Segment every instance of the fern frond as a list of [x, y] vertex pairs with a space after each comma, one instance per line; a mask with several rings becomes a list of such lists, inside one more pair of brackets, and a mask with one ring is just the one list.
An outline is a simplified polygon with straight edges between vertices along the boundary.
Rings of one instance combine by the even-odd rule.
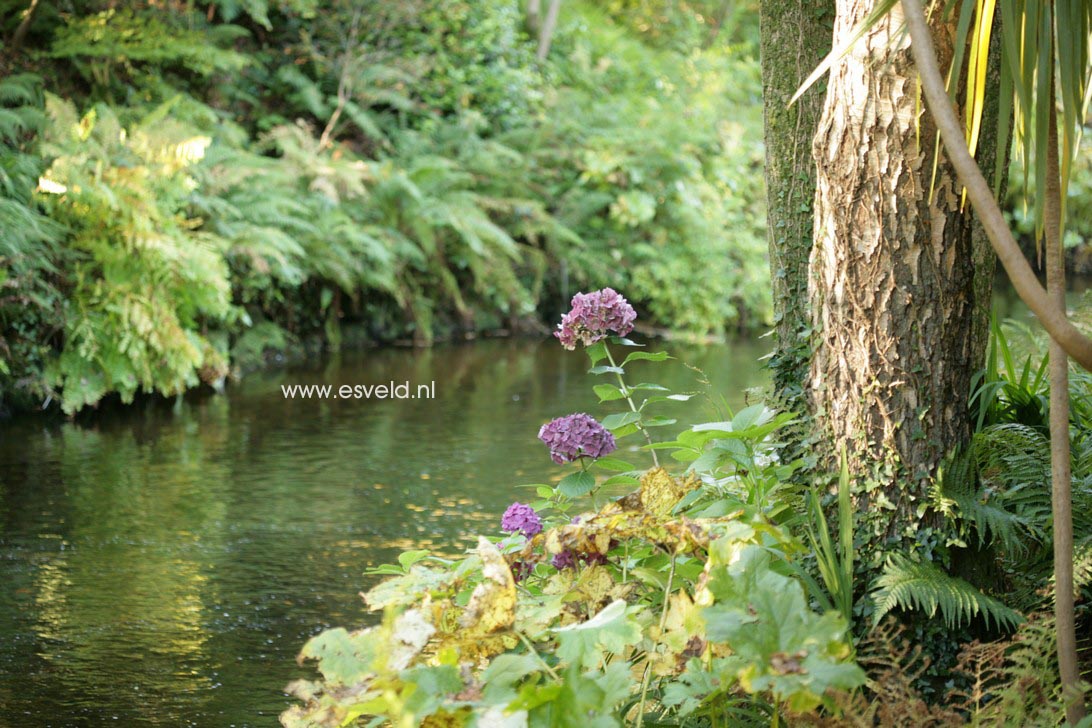
[[875, 605], [874, 624], [878, 624], [882, 617], [896, 607], [921, 610], [931, 617], [939, 610], [947, 626], [953, 628], [969, 622], [981, 614], [988, 626], [991, 621], [999, 627], [1013, 627], [1023, 621], [1022, 616], [999, 601], [983, 593], [964, 580], [951, 576], [930, 562], [916, 562], [901, 554], [893, 554], [888, 559], [883, 572], [876, 582], [873, 598]]
[[940, 510], [962, 519], [970, 525], [977, 535], [979, 546], [992, 541], [1003, 547], [1009, 554], [1023, 554], [1028, 550], [1027, 538], [1041, 538], [1041, 529], [1036, 528], [1024, 517], [1007, 509], [1004, 495], [987, 485], [979, 486], [972, 460], [968, 453], [958, 453], [947, 459], [939, 470], [937, 484], [938, 505]]

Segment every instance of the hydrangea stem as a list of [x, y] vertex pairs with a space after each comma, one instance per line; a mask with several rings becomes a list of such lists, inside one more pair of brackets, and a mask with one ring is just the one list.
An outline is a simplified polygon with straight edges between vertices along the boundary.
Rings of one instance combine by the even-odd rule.
[[[675, 572], [677, 554], [672, 554], [669, 573], [659, 622], [659, 630], [662, 635], [665, 627]], [[637, 718], [637, 728], [641, 728], [643, 723], [644, 707], [651, 676], [651, 653], [647, 658], [643, 678]]]
[[[630, 390], [623, 379], [621, 373], [616, 371], [615, 374], [619, 384], [620, 389], [631, 410], [640, 416], [641, 410], [637, 408], [630, 395]], [[619, 370], [620, 368], [615, 361], [608, 345], [604, 341], [604, 350], [607, 358], [611, 366]], [[646, 428], [645, 429], [639, 420], [636, 424], [637, 428], [642, 432], [647, 442], [650, 446], [653, 444], [652, 439]], [[650, 449], [653, 461], [655, 467], [659, 467], [658, 458], [655, 450]]]

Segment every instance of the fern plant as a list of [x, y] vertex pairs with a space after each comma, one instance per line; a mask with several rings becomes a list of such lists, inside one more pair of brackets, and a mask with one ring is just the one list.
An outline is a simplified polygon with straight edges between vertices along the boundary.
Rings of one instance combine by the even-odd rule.
[[238, 71], [248, 64], [247, 57], [223, 46], [247, 33], [244, 29], [228, 25], [221, 25], [198, 30], [178, 22], [170, 14], [148, 10], [139, 12], [129, 8], [111, 9], [85, 16], [71, 15], [65, 25], [56, 31], [50, 54], [54, 58], [70, 60], [78, 70], [102, 88], [107, 88], [115, 76], [117, 65], [131, 73], [135, 64], [148, 64], [154, 66], [177, 66], [206, 77], [219, 72]]
[[983, 593], [964, 580], [950, 575], [931, 562], [913, 560], [903, 554], [890, 554], [881, 575], [877, 578], [872, 596], [874, 602], [873, 623], [877, 625], [883, 617], [896, 607], [921, 610], [931, 618], [939, 611], [947, 626], [951, 628], [964, 624], [981, 615], [988, 626], [992, 621], [997, 627], [1011, 628], [1024, 621], [1022, 616], [998, 600]]
[[63, 227], [40, 212], [33, 195], [46, 163], [39, 153], [37, 136], [46, 124], [40, 78], [32, 74], [16, 74], [0, 79], [0, 405], [13, 398], [24, 400], [41, 395], [40, 372], [48, 357], [48, 335], [61, 316], [62, 296], [56, 285], [58, 267], [62, 264], [63, 250], [60, 245]]
[[78, 254], [70, 273], [73, 284], [70, 315], [64, 324], [64, 344], [47, 372], [49, 383], [60, 391], [63, 411], [71, 413], [116, 390], [126, 402], [139, 390], [176, 394], [197, 383], [199, 373], [216, 380], [225, 370], [223, 356], [203, 333], [205, 327], [229, 321], [234, 317], [227, 269], [221, 257], [223, 242], [219, 237], [193, 229], [197, 226], [181, 213], [195, 181], [187, 172], [203, 154], [209, 140], [153, 114], [142, 123], [125, 129], [110, 109], [100, 104], [81, 116], [71, 103], [51, 96], [47, 101], [51, 124], [45, 135], [44, 152], [54, 159], [44, 176], [41, 201], [52, 217], [71, 230], [65, 244]]

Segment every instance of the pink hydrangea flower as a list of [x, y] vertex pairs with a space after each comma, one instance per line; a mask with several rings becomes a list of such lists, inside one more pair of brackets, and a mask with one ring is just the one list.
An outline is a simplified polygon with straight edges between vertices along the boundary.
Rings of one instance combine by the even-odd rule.
[[579, 293], [572, 298], [570, 312], [564, 315], [558, 329], [554, 334], [566, 349], [571, 350], [575, 349], [577, 342], [589, 346], [607, 337], [610, 332], [620, 336], [625, 336], [633, 330], [636, 312], [626, 299], [611, 288], [604, 289], [585, 294]]

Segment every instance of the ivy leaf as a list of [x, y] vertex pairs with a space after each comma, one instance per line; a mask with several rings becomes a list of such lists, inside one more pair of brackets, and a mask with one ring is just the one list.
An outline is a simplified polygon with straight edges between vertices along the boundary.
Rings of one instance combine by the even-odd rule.
[[591, 473], [582, 470], [564, 477], [558, 484], [558, 488], [563, 495], [572, 498], [580, 497], [589, 493], [595, 488], [595, 478]]

